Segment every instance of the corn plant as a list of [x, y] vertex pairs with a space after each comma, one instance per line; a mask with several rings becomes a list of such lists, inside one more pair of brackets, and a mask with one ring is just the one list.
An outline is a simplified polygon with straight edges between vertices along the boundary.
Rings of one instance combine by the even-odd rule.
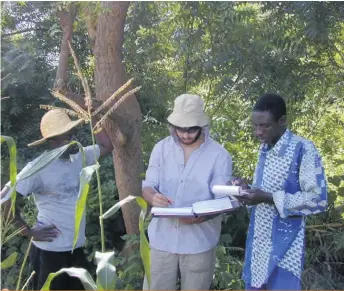
[[[97, 264], [97, 271], [96, 269], [97, 278], [96, 283], [93, 279], [89, 272], [82, 268], [64, 268], [54, 273], [50, 273], [44, 285], [41, 290], [50, 290], [50, 286], [53, 279], [57, 276], [63, 273], [66, 273], [71, 276], [79, 278], [86, 290], [112, 290], [116, 289], [117, 280], [118, 278], [114, 260], [114, 252], [96, 252], [95, 257]], [[140, 233], [140, 251], [146, 273], [147, 278], [150, 284], [150, 255], [148, 241], [144, 232], [144, 223], [147, 211], [147, 204], [142, 197], [128, 196], [128, 197], [117, 203], [103, 214], [103, 219], [109, 218], [113, 215], [125, 204], [135, 200], [141, 207], [141, 211], [139, 223]]]
[[[23, 229], [17, 229], [12, 232], [12, 222], [15, 214], [16, 192], [16, 186], [18, 182], [31, 176], [53, 161], [60, 157], [68, 148], [70, 146], [77, 143], [82, 154], [83, 158], [83, 170], [80, 176], [81, 183], [80, 192], [83, 193], [87, 187], [86, 186], [85, 180], [89, 179], [88, 175], [90, 170], [85, 165], [85, 156], [81, 144], [74, 141], [62, 147], [49, 151], [43, 153], [35, 162], [32, 167], [28, 170], [21, 171], [21, 173], [17, 175], [16, 153], [17, 153], [15, 142], [12, 137], [6, 136], [1, 136], [1, 143], [6, 142], [10, 153], [10, 179], [9, 190], [5, 196], [1, 198], [0, 204], [1, 204], [11, 198], [11, 210], [6, 217], [5, 213], [1, 212], [1, 243], [3, 245], [19, 234], [20, 234]], [[16, 289], [19, 290], [21, 283], [23, 271], [30, 251], [32, 241], [31, 239], [25, 254], [23, 262], [21, 266], [16, 286]], [[15, 252], [1, 262], [1, 268], [4, 269], [14, 266], [17, 260], [18, 253]], [[24, 285], [26, 285], [33, 275], [32, 274]]]
[[[11, 222], [12, 222], [10, 214], [15, 214], [15, 206], [16, 194], [15, 190], [6, 195], [11, 197], [11, 212], [7, 216], [1, 211], [1, 235], [2, 241], [1, 240], [2, 246], [14, 237], [21, 232], [21, 228], [11, 233]], [[10, 187], [15, 189], [17, 174], [16, 151], [17, 153], [15, 141], [11, 137], [7, 136], [1, 136], [1, 143], [6, 142], [7, 146], [9, 150], [10, 158]], [[14, 252], [9, 256], [1, 262], [1, 270], [6, 269], [14, 266], [17, 260], [18, 253]], [[17, 286], [21, 283], [19, 278]]]

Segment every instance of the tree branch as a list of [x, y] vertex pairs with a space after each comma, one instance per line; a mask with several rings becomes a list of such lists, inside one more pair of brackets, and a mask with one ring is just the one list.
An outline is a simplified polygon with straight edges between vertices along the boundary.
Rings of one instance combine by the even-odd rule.
[[241, 73], [240, 71], [237, 77], [230, 88], [227, 91], [224, 96], [217, 105], [216, 107], [210, 116], [211, 120], [212, 119], [214, 115], [219, 109], [222, 105], [222, 104], [225, 100], [229, 94], [234, 88], [239, 81], [243, 74], [248, 64], [249, 63], [245, 63], [243, 67], [242, 68]]
[[28, 32], [37, 31], [48, 31], [48, 29], [44, 28], [27, 28], [29, 29], [19, 30], [21, 31], [16, 31], [0, 35], [3, 37], [7, 37], [15, 35], [24, 33]]

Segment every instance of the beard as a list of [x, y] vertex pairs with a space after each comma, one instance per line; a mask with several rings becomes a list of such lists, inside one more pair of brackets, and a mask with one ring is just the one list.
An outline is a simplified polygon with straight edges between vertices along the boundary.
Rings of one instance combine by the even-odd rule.
[[185, 145], [191, 145], [195, 143], [200, 137], [202, 132], [202, 129], [200, 129], [197, 134], [193, 139], [184, 139], [178, 136], [178, 138], [180, 142], [181, 143]]

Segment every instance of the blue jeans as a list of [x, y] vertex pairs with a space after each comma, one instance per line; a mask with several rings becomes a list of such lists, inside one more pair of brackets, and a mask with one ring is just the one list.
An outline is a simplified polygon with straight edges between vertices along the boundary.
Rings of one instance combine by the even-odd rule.
[[245, 290], [301, 290], [301, 283], [300, 279], [290, 272], [282, 268], [277, 267], [276, 269], [270, 277], [267, 283], [260, 287], [261, 288], [252, 287], [250, 284], [246, 283], [245, 288]]

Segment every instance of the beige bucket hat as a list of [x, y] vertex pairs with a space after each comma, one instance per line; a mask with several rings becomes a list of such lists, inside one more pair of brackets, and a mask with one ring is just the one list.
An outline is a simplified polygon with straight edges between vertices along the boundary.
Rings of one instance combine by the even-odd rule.
[[82, 123], [84, 121], [81, 119], [77, 119], [79, 120], [72, 121], [68, 115], [64, 110], [56, 109], [48, 111], [42, 118], [40, 125], [41, 135], [42, 133], [43, 138], [27, 145], [30, 147], [39, 145], [44, 143], [48, 139], [55, 136], [61, 135], [69, 131], [76, 126]]
[[167, 117], [168, 122], [175, 126], [180, 127], [189, 127], [198, 126], [202, 127], [209, 124], [209, 119], [203, 110], [204, 102], [201, 97], [197, 95], [187, 94], [182, 94], [175, 99], [173, 112]]

